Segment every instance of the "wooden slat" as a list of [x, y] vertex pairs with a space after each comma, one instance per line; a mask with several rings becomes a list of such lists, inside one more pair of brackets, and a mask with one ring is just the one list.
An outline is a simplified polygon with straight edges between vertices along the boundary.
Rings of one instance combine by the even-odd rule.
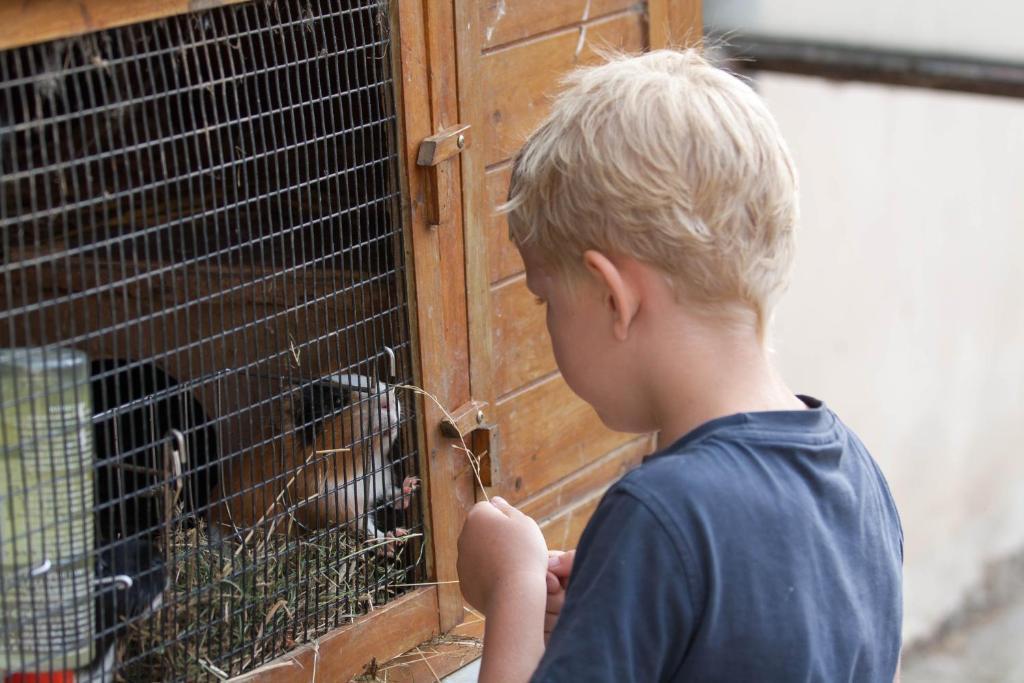
[[511, 176], [511, 163], [506, 163], [487, 171], [485, 183], [487, 191], [486, 228], [489, 281], [493, 283], [523, 271], [523, 262], [515, 246], [508, 238], [508, 225], [505, 217], [496, 213], [495, 209], [506, 200]]
[[480, 614], [467, 608], [464, 622], [451, 631], [421, 644], [398, 657], [379, 666], [376, 671], [376, 680], [391, 683], [435, 683], [441, 678], [464, 666], [481, 655], [484, 626], [484, 620]]
[[669, 4], [670, 0], [647, 0], [648, 28], [648, 47], [653, 50], [669, 47], [671, 30], [670, 27]]
[[492, 301], [490, 330], [493, 336], [494, 360], [494, 383], [497, 394], [501, 396], [510, 392], [557, 369], [545, 323], [545, 307], [538, 304], [534, 295], [527, 289], [525, 277], [519, 277], [505, 282], [491, 290]]
[[496, 411], [502, 431], [501, 470], [500, 493], [512, 502], [517, 502], [574, 472], [636, 436], [613, 432], [604, 427], [595, 412], [572, 392], [561, 377], [556, 374], [512, 396], [499, 400]]
[[79, 35], [91, 32], [219, 6], [241, 3], [248, 0], [3, 0], [0, 4], [0, 50], [29, 44]]
[[[403, 139], [408, 203], [407, 235], [411, 244], [414, 315], [417, 345], [418, 376], [423, 387], [449, 408], [469, 401], [464, 260], [462, 241], [460, 201], [453, 201], [452, 224], [430, 230], [426, 222], [426, 173], [415, 164], [420, 140], [451, 125], [455, 116], [446, 109], [454, 105], [454, 95], [446, 90], [455, 86], [451, 33], [452, 16], [444, 13], [445, 3], [402, 2], [397, 5], [402, 69]], [[429, 502], [428, 529], [432, 544], [432, 574], [440, 583], [437, 591], [440, 631], [448, 630], [462, 618], [463, 608], [457, 583], [455, 544], [466, 511], [474, 500], [472, 476], [465, 468], [464, 456], [454, 448], [454, 442], [441, 436], [439, 426], [444, 414], [431, 400], [418, 401], [424, 459], [424, 494]], [[442, 165], [447, 173], [457, 169], [457, 159]], [[459, 184], [449, 184], [455, 193], [459, 191]]]
[[480, 34], [484, 48], [492, 48], [496, 46], [565, 27], [575, 26], [610, 13], [624, 10], [636, 4], [636, 0], [539, 0], [485, 0], [478, 3], [480, 20]]
[[[491, 326], [491, 298], [489, 288], [487, 222], [484, 215], [487, 210], [484, 150], [481, 145], [475, 145], [462, 152], [463, 233], [465, 241], [468, 333], [470, 357], [470, 386], [474, 400], [492, 405], [495, 399]], [[478, 4], [478, 0], [455, 0], [456, 37], [459, 91], [459, 116], [461, 123], [470, 125], [478, 135], [484, 128], [484, 103], [480, 96], [482, 85], [480, 81], [481, 52]]]
[[485, 148], [486, 163], [490, 165], [510, 157], [546, 114], [559, 77], [576, 65], [596, 62], [599, 58], [594, 48], [619, 48], [629, 50], [640, 50], [646, 42], [646, 22], [641, 8], [585, 24], [579, 28], [556, 32], [537, 39], [488, 53], [483, 59], [482, 66], [484, 89], [483, 96], [486, 107], [486, 124], [482, 138]]
[[[423, 216], [414, 217], [412, 224], [417, 282], [422, 271], [424, 280], [438, 286], [430, 296], [419, 295], [418, 306], [422, 339], [429, 335], [433, 341], [432, 348], [421, 350], [421, 380], [425, 389], [433, 394], [444, 406], [455, 407], [470, 401], [466, 303], [465, 261], [460, 200], [454, 201], [450, 225], [431, 230], [426, 227]], [[435, 405], [424, 406], [423, 419], [428, 436], [436, 439], [429, 449], [430, 484], [435, 492], [429, 497], [434, 556], [435, 579], [439, 581], [438, 598], [440, 631], [446, 631], [461, 621], [463, 613], [462, 597], [457, 584], [449, 583], [457, 578], [455, 547], [465, 516], [475, 499], [472, 475], [465, 469], [465, 456], [455, 448], [455, 441], [440, 438], [439, 425], [442, 417]], [[424, 15], [418, 25], [426, 36], [432, 134], [457, 124], [456, 87], [452, 7], [448, 2], [424, 3]], [[460, 164], [457, 158], [439, 170], [450, 173], [452, 178], [459, 178]], [[447, 186], [458, 192], [459, 184], [451, 182]], [[399, 3], [400, 13], [407, 6], [416, 3]], [[409, 152], [418, 147], [418, 139]]]
[[307, 683], [311, 681], [347, 681], [372, 667], [374, 661], [383, 662], [393, 658], [437, 634], [437, 588], [428, 587], [398, 598], [352, 624], [335, 630], [320, 638], [313, 644], [302, 645], [246, 677], [247, 681], [270, 683]]
[[610, 452], [551, 486], [517, 504], [520, 510], [535, 519], [542, 520], [555, 516], [561, 511], [576, 504], [597, 492], [602, 491], [640, 463], [643, 457], [654, 450], [653, 436], [644, 435], [633, 439], [622, 446]]
[[578, 503], [539, 523], [549, 549], [569, 550], [576, 547], [583, 530], [603, 496], [604, 490], [593, 493]]
[[671, 45], [679, 47], [688, 46], [695, 46], [701, 43], [703, 31], [702, 14], [702, 0], [667, 0], [668, 4], [669, 32], [668, 39]]

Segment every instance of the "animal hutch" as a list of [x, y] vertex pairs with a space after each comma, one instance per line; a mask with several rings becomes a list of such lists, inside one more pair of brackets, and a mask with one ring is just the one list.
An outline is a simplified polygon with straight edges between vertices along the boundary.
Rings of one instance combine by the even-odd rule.
[[455, 578], [455, 542], [465, 513], [484, 485], [538, 519], [551, 547], [572, 546], [607, 484], [651, 449], [650, 438], [610, 433], [560, 379], [547, 342], [542, 313], [525, 288], [521, 262], [493, 208], [504, 199], [515, 149], [543, 115], [561, 74], [609, 49], [643, 50], [700, 36], [698, 0], [255, 0], [29, 0], [0, 6], [0, 404], [2, 408], [0, 512], [0, 672], [14, 680], [25, 672], [74, 671], [75, 680], [417, 680], [431, 680], [479, 654], [480, 619], [464, 608]]

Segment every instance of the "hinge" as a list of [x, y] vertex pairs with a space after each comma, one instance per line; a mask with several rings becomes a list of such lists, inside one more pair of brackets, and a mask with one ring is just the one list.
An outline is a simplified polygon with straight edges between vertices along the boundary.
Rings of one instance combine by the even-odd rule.
[[451, 165], [442, 163], [457, 155], [469, 147], [471, 126], [467, 124], [459, 124], [449, 129], [424, 139], [419, 146], [417, 161], [417, 165], [426, 168], [428, 174], [427, 193], [427, 222], [432, 228], [448, 223], [451, 215], [451, 198], [452, 174]]
[[465, 442], [467, 448], [475, 457], [479, 466], [479, 474], [482, 485], [486, 487], [493, 487], [497, 480], [498, 452], [498, 425], [488, 419], [488, 403], [481, 401], [472, 400], [454, 411], [440, 423], [440, 430], [444, 436], [454, 439], [460, 439]]

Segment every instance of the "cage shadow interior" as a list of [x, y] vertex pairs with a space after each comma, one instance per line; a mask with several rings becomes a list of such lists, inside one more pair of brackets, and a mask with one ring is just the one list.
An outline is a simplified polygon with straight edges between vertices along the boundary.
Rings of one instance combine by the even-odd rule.
[[399, 200], [396, 126], [387, 3], [371, 0], [282, 0], [224, 7], [0, 52], [0, 405], [3, 419], [0, 501], [0, 672], [78, 670], [77, 680], [214, 680], [248, 671], [396, 596], [423, 576], [424, 561], [413, 400], [396, 387], [413, 383]]

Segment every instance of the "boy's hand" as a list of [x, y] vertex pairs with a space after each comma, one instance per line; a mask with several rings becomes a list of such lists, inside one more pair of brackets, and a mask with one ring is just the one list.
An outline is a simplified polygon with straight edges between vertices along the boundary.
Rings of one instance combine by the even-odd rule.
[[478, 503], [471, 510], [459, 538], [457, 567], [462, 592], [467, 602], [486, 616], [496, 594], [503, 590], [520, 590], [530, 585], [543, 586], [548, 564], [546, 543], [535, 521], [510, 505], [503, 499], [495, 497], [489, 502]]
[[567, 587], [575, 555], [575, 550], [568, 551], [549, 551], [549, 560], [546, 580], [547, 584], [547, 599], [545, 609], [544, 640], [546, 645], [555, 626], [563, 606]]

